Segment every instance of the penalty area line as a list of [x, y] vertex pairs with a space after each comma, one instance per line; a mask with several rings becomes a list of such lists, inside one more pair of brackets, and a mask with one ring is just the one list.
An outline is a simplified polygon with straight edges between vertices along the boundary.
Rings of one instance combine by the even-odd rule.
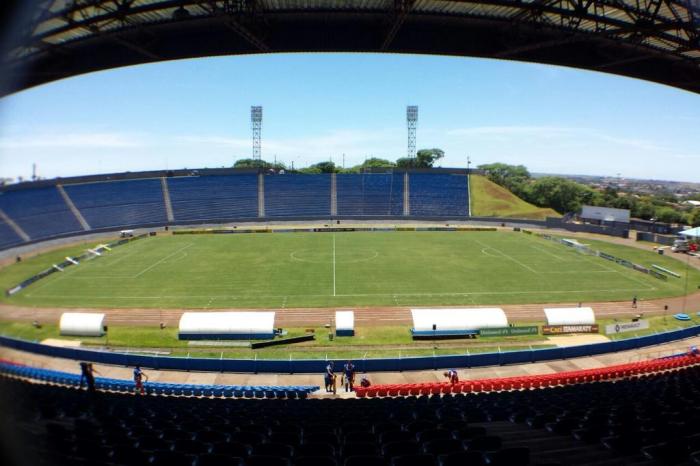
[[189, 243], [181, 248], [166, 256], [144, 269], [140, 272], [133, 276], [132, 278], [137, 278], [146, 272], [150, 270], [171, 257], [188, 248], [192, 246], [195, 243]]

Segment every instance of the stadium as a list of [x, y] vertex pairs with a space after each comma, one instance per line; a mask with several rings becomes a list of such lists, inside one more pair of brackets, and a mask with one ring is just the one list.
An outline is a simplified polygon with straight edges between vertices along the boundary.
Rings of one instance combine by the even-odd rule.
[[[390, 168], [349, 172], [304, 174], [266, 168], [198, 168], [92, 174], [16, 183], [0, 187], [0, 331], [1, 446], [4, 464], [75, 465], [373, 465], [700, 464], [697, 415], [700, 329], [694, 311], [700, 311], [700, 267], [695, 256], [652, 246], [640, 232], [649, 225], [619, 218], [612, 208], [596, 224], [575, 222], [553, 210], [529, 204], [490, 180], [480, 168]], [[33, 2], [8, 8], [8, 22], [17, 32], [3, 43], [2, 96], [88, 72], [181, 58], [279, 52], [340, 51], [437, 54], [502, 58], [599, 70], [699, 92], [698, 5], [692, 2], [395, 2], [154, 2]], [[262, 107], [251, 107], [253, 158], [259, 160]], [[408, 152], [415, 157], [417, 107], [407, 106]]]

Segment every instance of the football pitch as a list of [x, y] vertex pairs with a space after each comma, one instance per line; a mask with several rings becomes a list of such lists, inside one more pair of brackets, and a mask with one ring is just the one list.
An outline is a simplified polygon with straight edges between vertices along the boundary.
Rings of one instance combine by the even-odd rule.
[[[38, 281], [4, 302], [26, 306], [129, 308], [260, 308], [461, 305], [629, 300], [634, 295], [644, 299], [684, 294], [686, 269], [683, 262], [634, 248], [596, 241], [583, 241], [592, 247], [648, 267], [656, 263], [683, 276], [663, 281], [597, 257], [585, 255], [560, 244], [517, 232], [474, 232], [350, 232], [205, 235], [165, 235], [138, 240]], [[0, 285], [7, 288], [70, 254], [85, 249], [85, 245], [71, 250], [55, 251], [0, 270]], [[694, 289], [700, 281], [700, 273], [691, 268], [689, 282]]]

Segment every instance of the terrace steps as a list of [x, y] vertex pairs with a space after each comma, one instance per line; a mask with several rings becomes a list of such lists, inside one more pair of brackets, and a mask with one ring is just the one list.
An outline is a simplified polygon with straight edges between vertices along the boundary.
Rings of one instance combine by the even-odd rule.
[[85, 231], [91, 230], [91, 227], [76, 207], [72, 201], [70, 197], [66, 192], [61, 184], [57, 184], [56, 187], [58, 191], [64, 200], [66, 204], [77, 220]]

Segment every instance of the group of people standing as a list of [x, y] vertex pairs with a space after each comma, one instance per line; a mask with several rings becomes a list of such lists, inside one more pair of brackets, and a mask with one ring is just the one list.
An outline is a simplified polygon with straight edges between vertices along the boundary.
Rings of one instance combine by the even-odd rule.
[[[341, 376], [341, 386], [343, 386], [346, 392], [350, 392], [354, 391], [354, 387], [356, 371], [354, 364], [348, 360], [343, 366]], [[337, 390], [337, 376], [334, 367], [334, 362], [330, 361], [326, 367], [326, 370], [324, 376], [325, 388], [326, 392], [335, 394]], [[366, 376], [363, 375], [360, 382], [361, 386], [368, 387], [370, 383]]]
[[[84, 362], [80, 362], [81, 376], [79, 385], [82, 390], [83, 384], [85, 384], [89, 393], [95, 393], [95, 379], [94, 374], [99, 374], [98, 370], [95, 370], [92, 363]], [[140, 366], [136, 366], [133, 371], [133, 378], [135, 386], [135, 393], [143, 395], [145, 394], [144, 381], [148, 381], [148, 376], [143, 372]]]
[[[80, 386], [81, 390], [85, 382], [88, 392], [91, 394], [95, 392], [95, 379], [94, 374], [100, 374], [94, 368], [92, 363], [82, 362], [80, 364], [81, 373]], [[345, 392], [353, 392], [355, 380], [356, 370], [354, 365], [349, 359], [343, 366], [341, 376], [341, 386], [345, 388]], [[330, 361], [326, 367], [324, 378], [326, 392], [335, 394], [337, 390], [337, 376], [334, 369], [334, 362]], [[135, 393], [143, 395], [145, 394], [144, 382], [148, 380], [148, 377], [138, 365], [133, 369], [133, 377], [135, 388]], [[451, 384], [455, 384], [459, 382], [459, 378], [456, 369], [451, 369], [442, 374], [448, 379]], [[367, 377], [363, 375], [359, 384], [365, 388], [369, 387], [371, 384]], [[696, 347], [694, 352], [698, 353]]]

